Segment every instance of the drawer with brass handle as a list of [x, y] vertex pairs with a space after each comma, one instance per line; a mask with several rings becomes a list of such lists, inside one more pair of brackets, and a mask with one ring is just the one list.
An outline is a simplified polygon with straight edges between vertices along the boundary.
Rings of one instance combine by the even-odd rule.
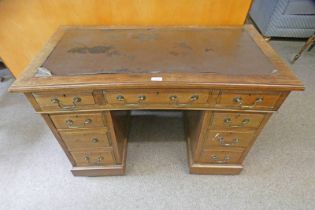
[[247, 129], [255, 129], [259, 128], [263, 121], [266, 116], [266, 114], [262, 113], [244, 113], [224, 112], [214, 112], [211, 118], [211, 122], [210, 123], [209, 128], [216, 129], [234, 129], [238, 130]]
[[235, 150], [221, 150], [217, 149], [213, 150], [209, 149], [204, 149], [201, 153], [198, 162], [204, 163], [221, 164], [239, 164], [241, 160], [241, 157], [244, 151], [245, 150], [238, 149], [240, 150], [233, 149]]
[[183, 90], [168, 91], [162, 90], [136, 90], [132, 91], [103, 91], [106, 98], [107, 103], [112, 105], [129, 106], [143, 106], [158, 105], [179, 106], [177, 107], [186, 106], [197, 106], [201, 104], [205, 106], [208, 102], [209, 96], [209, 92], [205, 90], [190, 91], [190, 90], [183, 91]]
[[273, 110], [277, 109], [277, 103], [280, 98], [281, 94], [282, 93], [254, 93], [256, 92], [251, 93], [228, 91], [222, 91], [218, 96], [216, 100], [216, 104], [215, 107], [218, 108], [248, 109], [259, 110]]
[[44, 112], [45, 111], [51, 111], [55, 110], [66, 111], [70, 111], [79, 110], [83, 108], [88, 106], [92, 106], [96, 104], [93, 96], [92, 92], [81, 92], [79, 93], [33, 93], [33, 95], [38, 104]]
[[102, 129], [98, 129], [76, 130], [68, 130], [60, 131], [60, 134], [69, 151], [80, 151], [89, 149], [93, 149], [101, 147], [107, 147], [111, 146], [111, 138], [109, 133], [106, 128], [100, 128]]
[[66, 129], [87, 128], [96, 128], [103, 127], [105, 126], [105, 122], [104, 117], [102, 112], [99, 112], [95, 113], [83, 113], [63, 114], [50, 114], [50, 118], [51, 118], [54, 124], [57, 129]]
[[95, 165], [93, 166], [102, 165], [108, 165], [115, 164], [115, 160], [114, 155], [111, 149], [107, 149], [109, 150], [105, 150], [86, 152], [71, 152], [71, 154], [73, 157], [76, 163], [76, 166], [90, 166]]
[[203, 144], [206, 147], [220, 146], [227, 147], [247, 147], [254, 138], [256, 133], [252, 132], [240, 132], [222, 131], [218, 131], [208, 130], [206, 136], [206, 138]]

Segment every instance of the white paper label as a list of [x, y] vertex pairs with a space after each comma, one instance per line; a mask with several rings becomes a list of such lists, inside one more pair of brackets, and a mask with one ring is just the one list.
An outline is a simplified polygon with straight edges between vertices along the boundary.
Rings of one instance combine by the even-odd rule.
[[151, 77], [151, 81], [163, 81], [163, 78], [161, 77]]

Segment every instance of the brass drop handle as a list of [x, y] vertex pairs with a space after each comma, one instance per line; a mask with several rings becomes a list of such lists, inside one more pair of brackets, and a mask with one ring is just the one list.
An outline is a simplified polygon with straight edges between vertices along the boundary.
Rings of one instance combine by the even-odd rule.
[[76, 96], [73, 98], [73, 102], [74, 106], [75, 106], [81, 102], [82, 100], [80, 97]]
[[[69, 129], [70, 128], [82, 128], [79, 126], [74, 126], [74, 121], [70, 119], [69, 120], [65, 120], [67, 121], [65, 122]], [[92, 120], [90, 119], [86, 119], [84, 122], [83, 127], [86, 125], [93, 123], [92, 122]]]
[[60, 102], [58, 98], [52, 98], [51, 101], [51, 103], [56, 104], [58, 104], [59, 106]]
[[169, 98], [171, 102], [172, 103], [176, 103], [178, 98], [176, 95], [173, 95], [169, 97]]
[[93, 142], [94, 144], [99, 142], [100, 141], [96, 138], [92, 138], [91, 140], [92, 144]]
[[[145, 95], [142, 95], [138, 96], [138, 103], [125, 103], [126, 106], [136, 106], [140, 104], [146, 100], [146, 96]], [[116, 98], [117, 101], [122, 101], [126, 102], [126, 100], [124, 96], [120, 95], [119, 94]]]
[[145, 95], [142, 95], [138, 96], [139, 101], [138, 99], [139, 103], [143, 103], [141, 102], [145, 101], [146, 97]]
[[51, 103], [56, 104], [57, 104], [60, 109], [68, 110], [72, 110], [76, 108], [77, 106], [82, 100], [80, 97], [76, 96], [74, 98], [73, 96], [72, 106], [67, 106], [63, 105], [61, 101], [57, 98], [56, 97], [51, 99]]
[[65, 122], [68, 127], [71, 128], [78, 128], [80, 127], [74, 126], [72, 125], [74, 124], [73, 120], [66, 120], [66, 122]]
[[263, 98], [261, 97], [257, 97], [255, 101], [252, 105], [243, 105], [243, 100], [239, 95], [237, 98], [236, 96], [233, 100], [233, 102], [238, 103], [238, 104], [240, 107], [241, 108], [250, 108], [248, 109], [255, 108], [259, 103], [260, 105], [263, 101]]
[[199, 96], [197, 95], [192, 95], [190, 98], [189, 102], [187, 103], [178, 103], [178, 97], [175, 95], [173, 95], [169, 97], [170, 101], [170, 103], [175, 104], [175, 105], [180, 107], [192, 105], [193, 103], [194, 102], [198, 100], [199, 98]]
[[88, 162], [90, 161], [90, 158], [87, 156], [86, 157], [85, 155], [84, 160]]
[[146, 96], [145, 95], [141, 95], [136, 98], [138, 98], [138, 102], [136, 103], [127, 103], [125, 97], [121, 95], [118, 95], [116, 98], [117, 101], [125, 102], [124, 105], [127, 106], [137, 106], [142, 103], [146, 100]]
[[231, 143], [225, 143], [224, 137], [221, 135], [219, 134], [221, 133], [217, 133], [214, 138], [221, 144], [219, 145], [226, 146], [232, 146], [238, 144], [239, 144], [240, 141], [239, 138], [237, 138], [233, 139]]
[[243, 127], [249, 124], [250, 123], [250, 119], [245, 119], [240, 123], [242, 124], [236, 125], [232, 125], [232, 121], [231, 118], [225, 118], [224, 121], [224, 125], [225, 125], [231, 128], [238, 128]]
[[197, 101], [199, 98], [199, 96], [198, 95], [194, 95], [190, 97], [191, 102]]
[[116, 100], [121, 101], [125, 101], [125, 100], [124, 96], [120, 95], [119, 94], [116, 98]]
[[97, 162], [100, 163], [103, 159], [104, 161], [104, 157], [100, 156], [97, 158]]
[[229, 155], [225, 155], [223, 159], [224, 160], [219, 160], [217, 156], [218, 155], [212, 154], [214, 155], [210, 155], [212, 156], [210, 157], [212, 161], [215, 161], [215, 163], [224, 164], [224, 163], [228, 163], [229, 159], [230, 161], [230, 156]]
[[92, 120], [91, 119], [87, 119], [84, 121], [84, 125], [87, 125], [92, 123]]

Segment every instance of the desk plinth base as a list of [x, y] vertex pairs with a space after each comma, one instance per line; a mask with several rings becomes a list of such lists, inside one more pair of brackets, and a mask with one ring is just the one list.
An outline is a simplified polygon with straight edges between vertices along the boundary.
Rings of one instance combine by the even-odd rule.
[[206, 164], [196, 163], [193, 161], [191, 148], [190, 144], [190, 140], [191, 139], [187, 138], [187, 149], [188, 157], [189, 171], [191, 174], [195, 174], [214, 175], [236, 175], [240, 173], [243, 168], [243, 166], [242, 165], [232, 164], [227, 165], [213, 164]]
[[195, 174], [214, 175], [236, 175], [240, 173], [243, 168], [243, 166], [241, 165], [219, 165], [207, 164], [189, 163], [189, 170], [191, 174]]
[[74, 176], [109, 176], [124, 175], [125, 173], [125, 163], [120, 165], [103, 166], [99, 166], [83, 167], [73, 167], [73, 169], [71, 171]]

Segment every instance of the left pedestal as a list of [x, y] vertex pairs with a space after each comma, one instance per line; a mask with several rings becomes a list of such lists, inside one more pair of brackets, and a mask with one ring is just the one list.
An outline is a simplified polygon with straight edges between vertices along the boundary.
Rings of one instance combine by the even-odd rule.
[[80, 112], [45, 114], [42, 115], [69, 159], [73, 166], [72, 172], [74, 176], [95, 176], [118, 175], [124, 175], [126, 166], [127, 142], [129, 118], [130, 114], [129, 111], [103, 111], [99, 112]]

